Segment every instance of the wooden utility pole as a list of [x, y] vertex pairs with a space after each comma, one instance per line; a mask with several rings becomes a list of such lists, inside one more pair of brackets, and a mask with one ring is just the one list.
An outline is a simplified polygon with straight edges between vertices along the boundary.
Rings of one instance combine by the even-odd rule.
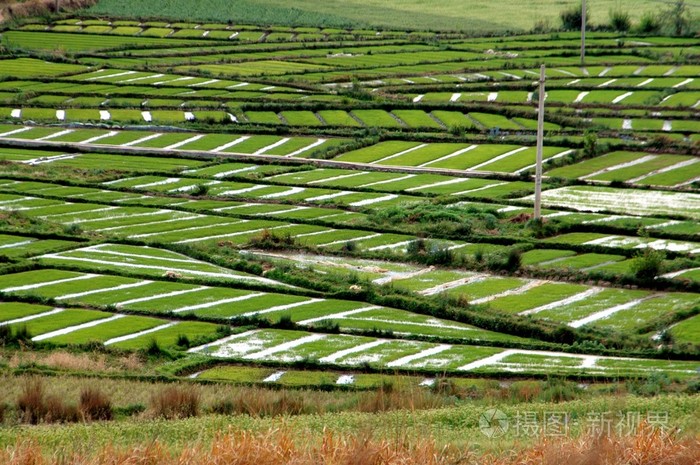
[[545, 88], [545, 64], [541, 65], [540, 74], [538, 96], [538, 120], [537, 143], [536, 165], [535, 184], [535, 195], [534, 218], [536, 220], [541, 220], [541, 198], [542, 176], [543, 150], [544, 126], [544, 116]]
[[581, 3], [582, 7], [581, 16], [582, 20], [581, 21], [581, 66], [584, 67], [585, 65], [585, 44], [587, 13], [586, 0], [582, 0]]

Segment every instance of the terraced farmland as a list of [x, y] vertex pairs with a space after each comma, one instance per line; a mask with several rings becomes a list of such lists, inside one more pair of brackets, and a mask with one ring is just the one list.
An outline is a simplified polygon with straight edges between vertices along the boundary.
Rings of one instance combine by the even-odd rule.
[[[698, 368], [698, 314], [700, 310], [700, 182], [698, 106], [700, 102], [696, 39], [591, 33], [585, 67], [572, 53], [579, 45], [575, 34], [536, 34], [497, 39], [448, 34], [281, 27], [270, 29], [244, 25], [63, 19], [46, 25], [29, 21], [1, 33], [17, 49], [1, 58], [0, 104], [0, 329], [36, 349], [64, 348], [169, 357], [167, 377], [178, 379], [368, 388], [394, 372], [430, 387], [441, 373], [451, 378], [559, 376], [585, 380], [642, 378], [660, 373], [681, 383], [694, 378]], [[534, 219], [537, 114], [535, 81], [540, 61], [547, 65], [542, 220]], [[49, 56], [56, 42], [62, 45], [61, 58]]]

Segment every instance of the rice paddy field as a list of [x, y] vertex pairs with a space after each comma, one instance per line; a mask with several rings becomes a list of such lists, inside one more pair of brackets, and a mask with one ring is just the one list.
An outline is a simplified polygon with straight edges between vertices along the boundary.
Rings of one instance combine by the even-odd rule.
[[[571, 399], [638, 385], [683, 393], [697, 389], [700, 356], [700, 45], [696, 37], [590, 31], [585, 64], [579, 59], [580, 36], [569, 31], [477, 38], [463, 32], [406, 31], [388, 24], [382, 29], [346, 24], [323, 10], [326, 27], [224, 23], [196, 14], [186, 21], [123, 18], [106, 0], [84, 13], [3, 24], [0, 64], [0, 371], [4, 380], [35, 375], [102, 379], [105, 383], [165, 381], [204, 390], [241, 388], [362, 394], [402, 388], [462, 404], [500, 388], [522, 393], [555, 379], [578, 388]], [[535, 218], [539, 64], [546, 65], [541, 219]], [[146, 415], [151, 410], [118, 401], [118, 416]], [[116, 371], [94, 360], [111, 360], [132, 368]], [[231, 413], [234, 407], [218, 403], [212, 413]], [[10, 446], [14, 436], [0, 432], [0, 444]], [[82, 365], [57, 363], [67, 355]], [[274, 405], [292, 406], [288, 398]]]

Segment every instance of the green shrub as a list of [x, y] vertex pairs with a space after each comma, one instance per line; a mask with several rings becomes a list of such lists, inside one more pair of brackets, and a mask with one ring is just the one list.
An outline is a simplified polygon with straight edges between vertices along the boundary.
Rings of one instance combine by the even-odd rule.
[[661, 272], [665, 255], [664, 253], [653, 249], [647, 248], [643, 253], [638, 254], [631, 265], [631, 271], [636, 278], [643, 281], [653, 281]]
[[[560, 13], [560, 17], [562, 24], [563, 30], [576, 30], [581, 28], [582, 20], [582, 5], [583, 4], [579, 3], [565, 10]], [[588, 18], [590, 18], [590, 11], [587, 5], [586, 10], [586, 25], [589, 26]]]
[[661, 31], [662, 25], [660, 20], [658, 14], [651, 12], [647, 12], [642, 15], [639, 24], [637, 28], [637, 32], [644, 34], [657, 34]]
[[629, 12], [625, 11], [618, 4], [618, 7], [609, 10], [610, 26], [612, 30], [620, 32], [628, 32], [631, 28], [631, 21]]

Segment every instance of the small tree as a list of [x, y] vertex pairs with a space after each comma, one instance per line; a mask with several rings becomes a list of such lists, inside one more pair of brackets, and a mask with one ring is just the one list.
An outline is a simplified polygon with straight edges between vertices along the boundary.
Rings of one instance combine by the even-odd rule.
[[690, 32], [691, 18], [691, 14], [689, 9], [685, 0], [675, 0], [666, 11], [662, 14], [663, 22], [669, 25], [674, 34], [678, 36], [684, 35]]
[[648, 248], [642, 253], [637, 256], [630, 267], [635, 277], [643, 281], [651, 281], [659, 275], [661, 271], [665, 257], [665, 253], [652, 249]]

